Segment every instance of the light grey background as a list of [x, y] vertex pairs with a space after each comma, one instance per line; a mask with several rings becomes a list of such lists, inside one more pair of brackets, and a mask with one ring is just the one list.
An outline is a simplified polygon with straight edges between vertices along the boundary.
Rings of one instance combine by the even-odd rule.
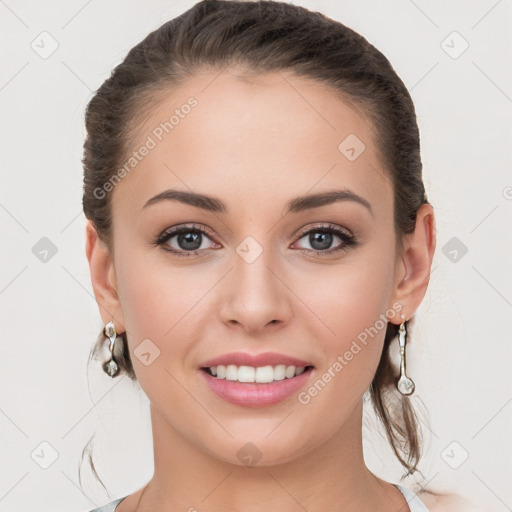
[[[96, 365], [91, 368], [90, 391], [85, 377], [89, 350], [102, 326], [93, 295], [85, 253], [84, 218], [81, 208], [81, 154], [84, 135], [83, 116], [87, 101], [129, 49], [154, 29], [195, 2], [96, 0], [32, 2], [0, 0], [2, 61], [0, 87], [2, 125], [0, 211], [2, 254], [0, 269], [1, 340], [0, 375], [0, 511], [85, 511], [142, 487], [152, 475], [152, 448], [147, 399], [125, 379], [110, 380]], [[512, 390], [511, 381], [512, 276], [511, 267], [512, 228], [511, 120], [512, 106], [511, 0], [467, 1], [416, 0], [370, 1], [296, 1], [294, 3], [325, 13], [361, 33], [388, 57], [414, 97], [420, 127], [425, 183], [437, 216], [438, 243], [429, 290], [419, 312], [408, 350], [408, 368], [418, 387], [413, 401], [428, 410], [431, 420], [423, 425], [427, 438], [422, 468], [428, 488], [459, 493], [497, 512], [512, 510], [511, 475]], [[383, 478], [399, 483], [400, 470], [369, 412], [364, 452], [369, 466]], [[77, 467], [82, 448], [96, 431], [95, 466], [112, 494], [108, 497], [84, 464], [84, 494], [79, 487]], [[48, 252], [47, 236], [58, 252]], [[53, 44], [59, 47], [48, 57]]]

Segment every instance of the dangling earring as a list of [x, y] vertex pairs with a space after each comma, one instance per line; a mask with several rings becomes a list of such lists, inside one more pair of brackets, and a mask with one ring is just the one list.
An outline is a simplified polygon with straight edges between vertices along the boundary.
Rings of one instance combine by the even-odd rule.
[[415, 384], [411, 379], [406, 376], [406, 352], [405, 354], [407, 332], [406, 329], [406, 322], [404, 319], [405, 317], [402, 313], [401, 317], [403, 321], [402, 322], [399, 327], [399, 341], [401, 358], [400, 365], [400, 377], [396, 385], [397, 388], [402, 395], [410, 395], [414, 392], [415, 388]]
[[110, 341], [109, 345], [110, 355], [110, 360], [103, 364], [102, 368], [110, 377], [114, 378], [119, 372], [119, 366], [116, 361], [113, 354], [115, 341], [117, 337], [117, 335], [114, 324], [111, 320], [109, 323], [105, 325], [104, 334], [108, 337]]

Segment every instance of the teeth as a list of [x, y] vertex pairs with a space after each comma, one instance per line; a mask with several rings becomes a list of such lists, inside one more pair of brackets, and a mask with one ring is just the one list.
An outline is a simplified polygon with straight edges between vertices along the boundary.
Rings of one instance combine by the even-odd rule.
[[292, 378], [301, 374], [305, 371], [305, 367], [288, 366], [283, 364], [274, 366], [254, 367], [249, 366], [223, 365], [214, 366], [209, 368], [213, 376], [219, 379], [224, 379], [234, 381], [245, 382], [268, 383]]

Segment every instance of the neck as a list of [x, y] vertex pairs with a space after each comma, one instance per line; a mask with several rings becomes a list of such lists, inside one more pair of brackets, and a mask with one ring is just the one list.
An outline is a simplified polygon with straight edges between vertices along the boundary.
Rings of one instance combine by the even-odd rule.
[[156, 409], [151, 406], [155, 468], [153, 478], [139, 495], [139, 504], [136, 508], [137, 512], [151, 511], [155, 512], [175, 510], [209, 512], [233, 512], [237, 511], [256, 512], [263, 510], [306, 510], [310, 512], [318, 512], [328, 510], [350, 512], [395, 510], [406, 502], [395, 488], [378, 478], [369, 471], [364, 462], [362, 447], [362, 403], [359, 402], [343, 427], [322, 444], [288, 462], [265, 466], [255, 465], [251, 467], [223, 461], [209, 454], [171, 427]]

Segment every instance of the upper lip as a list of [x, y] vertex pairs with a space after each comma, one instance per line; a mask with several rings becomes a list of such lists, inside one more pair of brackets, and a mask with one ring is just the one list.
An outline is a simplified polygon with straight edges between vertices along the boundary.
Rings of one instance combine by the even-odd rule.
[[227, 366], [228, 365], [245, 366], [260, 367], [269, 365], [274, 366], [282, 364], [289, 366], [301, 367], [312, 366], [310, 362], [306, 361], [287, 355], [274, 352], [268, 352], [257, 354], [251, 354], [243, 352], [233, 352], [210, 359], [202, 363], [199, 367], [211, 367], [221, 365]]

